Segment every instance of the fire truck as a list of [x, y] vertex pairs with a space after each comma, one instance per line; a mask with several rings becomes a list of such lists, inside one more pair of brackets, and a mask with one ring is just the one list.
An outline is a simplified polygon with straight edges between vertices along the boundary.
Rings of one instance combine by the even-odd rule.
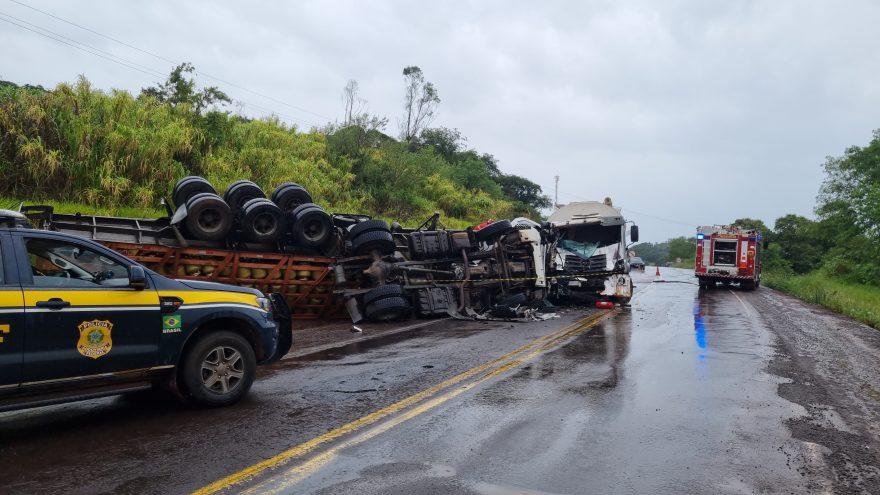
[[761, 235], [759, 231], [743, 229], [732, 226], [702, 226], [697, 229], [696, 244], [695, 275], [698, 279], [700, 287], [704, 289], [714, 287], [719, 283], [725, 285], [738, 284], [741, 289], [752, 290], [759, 286], [761, 273]]

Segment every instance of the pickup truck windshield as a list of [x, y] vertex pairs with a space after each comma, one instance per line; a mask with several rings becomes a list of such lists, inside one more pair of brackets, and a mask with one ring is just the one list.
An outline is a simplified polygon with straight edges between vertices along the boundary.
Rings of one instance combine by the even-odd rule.
[[128, 285], [128, 271], [124, 266], [95, 252], [70, 243], [55, 240], [37, 239], [28, 239], [26, 245], [27, 251], [35, 286], [60, 287], [83, 287], [106, 286], [124, 287]]

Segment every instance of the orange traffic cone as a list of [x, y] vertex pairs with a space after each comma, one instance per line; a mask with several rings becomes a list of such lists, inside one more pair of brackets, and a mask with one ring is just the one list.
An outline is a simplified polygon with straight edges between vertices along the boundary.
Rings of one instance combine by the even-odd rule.
[[656, 277], [661, 277], [661, 275], [659, 265], [656, 268], [655, 278]]

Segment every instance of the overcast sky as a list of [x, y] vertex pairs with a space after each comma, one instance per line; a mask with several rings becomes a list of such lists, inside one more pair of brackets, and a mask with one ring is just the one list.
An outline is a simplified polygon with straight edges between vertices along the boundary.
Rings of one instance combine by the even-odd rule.
[[[609, 197], [641, 226], [642, 241], [692, 234], [694, 225], [726, 222], [748, 215], [770, 223], [787, 212], [811, 216], [826, 155], [840, 155], [848, 145], [867, 143], [874, 128], [880, 127], [880, 35], [880, 2], [734, 1], [644, 2], [414, 2], [410, 1], [288, 2], [59, 2], [31, 0], [20, 1], [163, 58], [151, 56], [7, 0], [0, 0], [0, 18], [11, 16], [131, 61], [165, 75], [173, 66], [167, 60], [192, 62], [198, 70], [236, 85], [200, 78], [244, 102], [244, 114], [260, 115], [271, 109], [286, 121], [306, 128], [341, 116], [341, 90], [349, 78], [357, 79], [372, 112], [390, 117], [389, 133], [396, 134], [403, 93], [402, 67], [417, 64], [438, 89], [442, 101], [434, 125], [460, 129], [472, 148], [495, 155], [504, 171], [529, 177], [552, 195], [554, 175], [560, 175], [559, 202]], [[0, 21], [0, 79], [51, 86], [84, 74], [97, 87], [137, 90], [160, 79]]]

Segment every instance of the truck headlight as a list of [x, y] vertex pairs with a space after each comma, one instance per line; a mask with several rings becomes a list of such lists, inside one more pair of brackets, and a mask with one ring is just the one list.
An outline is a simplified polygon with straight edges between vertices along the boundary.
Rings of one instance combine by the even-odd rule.
[[258, 297], [257, 296], [256, 301], [260, 308], [267, 312], [271, 312], [272, 308], [272, 307], [271, 303], [269, 299], [265, 297]]

